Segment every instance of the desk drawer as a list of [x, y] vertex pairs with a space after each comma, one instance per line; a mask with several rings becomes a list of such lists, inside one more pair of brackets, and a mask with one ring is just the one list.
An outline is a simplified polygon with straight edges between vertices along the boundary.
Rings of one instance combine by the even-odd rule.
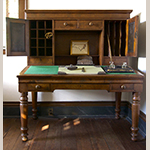
[[91, 30], [102, 30], [103, 26], [103, 21], [79, 21], [79, 27], [80, 29]]
[[134, 85], [132, 84], [112, 84], [111, 87], [111, 91], [116, 91], [120, 92], [118, 91], [122, 92], [125, 91], [123, 92], [132, 91], [134, 90]]
[[55, 30], [67, 30], [76, 29], [77, 27], [77, 21], [55, 21]]
[[50, 85], [48, 84], [28, 84], [28, 91], [49, 91], [50, 89]]

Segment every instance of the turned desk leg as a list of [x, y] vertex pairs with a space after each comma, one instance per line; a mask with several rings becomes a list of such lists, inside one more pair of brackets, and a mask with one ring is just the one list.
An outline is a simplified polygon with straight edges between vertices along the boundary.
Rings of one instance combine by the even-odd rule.
[[28, 100], [27, 95], [28, 93], [27, 92], [23, 92], [21, 93], [20, 102], [20, 111], [21, 123], [21, 127], [22, 135], [21, 133], [22, 139], [22, 141], [27, 141], [28, 140], [27, 136], [28, 134], [27, 133], [28, 129], [27, 125], [28, 119]]
[[138, 128], [139, 117], [140, 109], [140, 93], [133, 93], [133, 97], [132, 108], [132, 125], [131, 129], [132, 133], [131, 132], [132, 138], [131, 136], [132, 141], [136, 141], [137, 139], [137, 134], [139, 129]]
[[116, 111], [115, 118], [118, 119], [120, 118], [120, 111], [122, 110], [120, 110], [121, 96], [121, 92], [116, 92], [115, 95], [116, 102], [116, 106], [115, 113]]
[[33, 115], [32, 113], [33, 119], [37, 119], [38, 118], [37, 115], [37, 92], [32, 92], [32, 111]]

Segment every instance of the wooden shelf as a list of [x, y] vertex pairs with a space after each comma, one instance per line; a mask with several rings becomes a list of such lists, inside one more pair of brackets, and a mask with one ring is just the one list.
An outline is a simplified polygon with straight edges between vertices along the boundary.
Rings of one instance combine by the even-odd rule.
[[40, 57], [53, 56], [53, 52], [52, 37], [51, 39], [47, 39], [45, 38], [45, 34], [48, 32], [52, 32], [52, 20], [35, 20], [33, 21], [34, 20], [30, 21], [30, 52], [30, 56], [35, 57]]

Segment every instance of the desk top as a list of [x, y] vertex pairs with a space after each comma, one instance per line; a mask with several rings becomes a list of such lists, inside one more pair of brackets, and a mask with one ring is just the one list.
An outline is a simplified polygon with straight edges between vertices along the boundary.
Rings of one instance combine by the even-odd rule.
[[[111, 74], [117, 74], [115, 73], [106, 73], [101, 66], [77, 66], [77, 69], [75, 70], [69, 70], [68, 71], [67, 66], [29, 66], [24, 73], [26, 75], [52, 75], [61, 74], [65, 75], [63, 74], [74, 75], [72, 74], [77, 75], [93, 75], [100, 74], [98, 75]], [[137, 74], [135, 73], [116, 73], [119, 74]], [[82, 71], [82, 68], [84, 68], [84, 71]]]
[[[57, 89], [94, 89], [105, 90], [115, 92], [138, 92], [142, 91], [144, 75], [137, 71], [135, 71], [134, 75], [133, 73], [123, 74], [125, 73], [117, 74], [106, 74], [108, 73], [103, 74], [99, 74], [96, 72], [93, 74], [78, 74], [80, 73], [72, 74], [59, 74], [59, 67], [57, 66], [26, 66], [20, 73], [20, 75], [17, 75], [18, 79], [19, 87], [19, 92], [38, 91], [50, 91], [52, 92]], [[100, 66], [95, 68], [95, 67], [96, 66], [90, 67], [98, 72], [101, 68]], [[85, 65], [85, 69], [88, 73], [89, 66], [87, 69]], [[36, 88], [37, 84], [41, 88], [39, 89]], [[125, 86], [127, 88], [122, 89], [121, 86]], [[79, 70], [76, 70], [81, 72], [80, 68]], [[61, 67], [64, 69], [66, 68]], [[84, 66], [79, 66], [82, 67]], [[31, 74], [26, 74], [29, 73]]]

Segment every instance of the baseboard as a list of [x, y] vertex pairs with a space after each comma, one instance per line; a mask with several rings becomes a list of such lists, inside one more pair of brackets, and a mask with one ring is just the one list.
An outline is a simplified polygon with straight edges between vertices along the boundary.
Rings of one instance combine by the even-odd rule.
[[[108, 106], [115, 107], [115, 102], [113, 101], [109, 101], [91, 102], [87, 101], [89, 102], [83, 102], [79, 101], [81, 102], [39, 102], [37, 103], [37, 107], [52, 107], [65, 106], [63, 107], [70, 106], [104, 106], [104, 107]], [[13, 108], [12, 107], [16, 108], [14, 107], [18, 108], [20, 105], [20, 103], [18, 102], [3, 102], [4, 114], [4, 115], [8, 116], [7, 115], [14, 115], [11, 113], [9, 114], [9, 111], [8, 114], [4, 112], [6, 111], [5, 110], [9, 108], [9, 107]], [[121, 104], [121, 106], [125, 106], [129, 108], [130, 110], [131, 108], [131, 103], [127, 101], [122, 101]], [[140, 112], [140, 117], [145, 123], [146, 121], [146, 116], [141, 110]], [[28, 102], [28, 106], [31, 107], [32, 107], [32, 102]]]
[[[39, 102], [37, 103], [38, 115], [39, 116], [58, 117], [56, 118], [68, 117], [77, 118], [75, 117], [88, 118], [92, 117], [105, 118], [114, 118], [115, 116], [115, 102], [113, 101], [108, 101], [94, 102], [90, 101], [86, 102], [80, 102], [82, 101], [78, 102]], [[19, 117], [20, 115], [20, 103], [18, 102], [3, 102], [3, 116], [6, 117]], [[131, 120], [131, 104], [127, 101], [122, 101], [121, 104], [121, 111], [120, 113], [121, 117], [125, 117], [130, 123], [132, 123]], [[146, 115], [142, 112], [140, 110], [139, 123], [139, 131], [143, 136], [144, 138], [146, 135]], [[32, 102], [29, 102], [28, 105], [28, 115], [31, 116], [32, 116]]]

